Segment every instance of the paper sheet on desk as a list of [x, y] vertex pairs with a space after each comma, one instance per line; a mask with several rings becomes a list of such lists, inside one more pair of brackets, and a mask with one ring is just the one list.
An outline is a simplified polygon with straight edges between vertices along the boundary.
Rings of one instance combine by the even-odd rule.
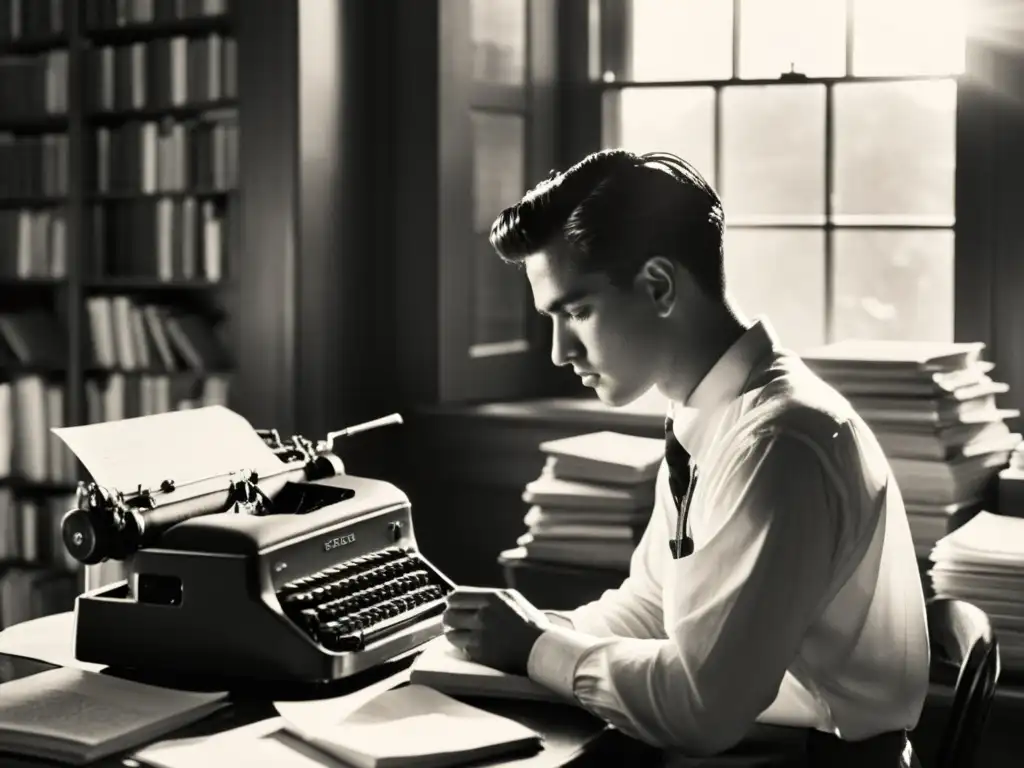
[[315, 700], [274, 702], [274, 706], [281, 717], [297, 725], [314, 729], [338, 724], [352, 713], [383, 693], [409, 681], [410, 670], [406, 669], [347, 695], [327, 699]]
[[[162, 768], [193, 768], [198, 765], [225, 766], [238, 765], [289, 768], [289, 759], [280, 759], [282, 755], [291, 756], [284, 743], [265, 737], [272, 737], [281, 732], [283, 718], [273, 717], [208, 736], [167, 739], [145, 747], [131, 755], [134, 762]], [[279, 762], [262, 761], [268, 754]], [[297, 764], [305, 767], [300, 755]]]
[[342, 763], [310, 747], [282, 732], [260, 737], [228, 739], [217, 737], [204, 741], [184, 744], [164, 744], [150, 748], [135, 757], [145, 765], [155, 768], [215, 768], [237, 766], [248, 768], [342, 768]]
[[74, 612], [65, 612], [14, 624], [0, 632], [0, 653], [38, 660], [60, 666], [96, 672], [104, 669], [105, 665], [79, 661], [74, 656]]
[[52, 430], [72, 451], [99, 485], [127, 492], [140, 485], [144, 488], [155, 488], [168, 479], [181, 483], [248, 469], [263, 473], [281, 469], [281, 462], [257, 434], [252, 426], [244, 417], [222, 406], [209, 406], [117, 421]]
[[282, 730], [285, 720], [312, 730], [336, 725], [382, 693], [408, 681], [408, 669], [347, 695], [319, 700], [274, 702], [280, 716], [209, 737], [167, 740], [144, 749], [132, 756], [145, 764], [161, 768], [194, 768], [199, 765], [219, 766], [243, 765], [255, 768], [338, 768], [338, 761], [314, 749]]

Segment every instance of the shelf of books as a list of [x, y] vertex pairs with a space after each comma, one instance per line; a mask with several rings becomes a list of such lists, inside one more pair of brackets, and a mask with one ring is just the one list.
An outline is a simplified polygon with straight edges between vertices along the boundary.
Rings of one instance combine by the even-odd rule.
[[73, 504], [76, 483], [90, 478], [50, 429], [144, 415], [229, 401], [232, 363], [226, 341], [229, 324], [224, 295], [232, 276], [238, 145], [236, 50], [227, 0], [54, 0], [50, 2], [0, 1], [0, 221], [0, 477], [0, 627], [70, 608], [78, 591], [121, 578], [120, 562], [84, 568], [67, 557], [60, 536], [60, 519]]

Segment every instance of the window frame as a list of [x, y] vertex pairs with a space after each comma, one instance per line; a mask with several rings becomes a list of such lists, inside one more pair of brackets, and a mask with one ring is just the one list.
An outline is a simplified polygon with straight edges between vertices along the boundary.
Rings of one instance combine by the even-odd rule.
[[[467, 149], [473, 142], [471, 115], [474, 110], [520, 114], [526, 118], [523, 177], [527, 190], [557, 165], [556, 147], [558, 132], [556, 115], [558, 30], [557, 0], [524, 0], [527, 27], [525, 86], [479, 84], [472, 80], [472, 49], [469, 0], [448, 0], [439, 4], [441, 52], [440, 71], [441, 168], [439, 308], [439, 400], [447, 402], [475, 402], [547, 396], [565, 389], [548, 357], [548, 333], [539, 315], [533, 311], [528, 289], [525, 294], [523, 346], [512, 344], [485, 356], [471, 356], [473, 327], [474, 260], [480, 256], [473, 218], [473, 156]], [[527, 281], [510, 267], [509, 279]]]
[[[579, 26], [574, 30], [566, 29], [566, 45], [590, 47], [595, 32], [600, 41], [600, 51], [588, 50], [584, 76], [601, 117], [601, 127], [596, 135], [576, 125], [572, 154], [581, 157], [605, 146], [604, 136], [617, 123], [618, 115], [604, 103], [606, 94], [644, 88], [711, 88], [714, 92], [714, 172], [716, 189], [723, 191], [722, 155], [723, 91], [727, 88], [820, 86], [824, 88], [824, 150], [823, 209], [817, 222], [799, 221], [799, 216], [766, 218], [760, 221], [727, 216], [727, 227], [732, 230], [803, 230], [823, 233], [824, 334], [826, 343], [835, 340], [835, 231], [893, 232], [898, 231], [936, 231], [952, 233], [956, 264], [957, 221], [956, 210], [951, 221], [908, 216], [901, 221], [889, 216], [860, 216], [855, 220], [836, 221], [832, 196], [836, 158], [836, 120], [835, 97], [836, 84], [866, 83], [955, 82], [958, 102], [955, 120], [960, 123], [959, 97], [963, 87], [961, 75], [914, 75], [866, 76], [850, 75], [854, 64], [854, 25], [850, 17], [852, 2], [846, 2], [845, 33], [845, 76], [782, 75], [777, 78], [739, 78], [740, 54], [741, 0], [733, 0], [732, 19], [732, 74], [729, 78], [684, 80], [634, 80], [630, 75], [631, 0], [587, 0], [587, 33], [581, 37]], [[954, 276], [954, 335], [956, 331], [957, 290]], [[603, 71], [622, 73], [613, 80], [603, 80]], [[953, 152], [958, 159], [960, 149], [958, 145]]]

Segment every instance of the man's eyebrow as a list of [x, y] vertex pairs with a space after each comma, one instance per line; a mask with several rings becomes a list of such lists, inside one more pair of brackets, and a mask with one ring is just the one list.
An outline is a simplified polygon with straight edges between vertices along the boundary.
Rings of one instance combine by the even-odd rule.
[[569, 292], [549, 303], [547, 307], [536, 309], [542, 315], [547, 315], [554, 314], [564, 309], [565, 306], [579, 302], [588, 297], [591, 292], [585, 289], [579, 289]]

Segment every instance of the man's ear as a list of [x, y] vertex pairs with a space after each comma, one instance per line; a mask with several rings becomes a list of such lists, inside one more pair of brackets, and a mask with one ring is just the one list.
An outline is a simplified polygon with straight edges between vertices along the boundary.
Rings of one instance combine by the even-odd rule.
[[635, 287], [642, 291], [652, 302], [659, 317], [667, 317], [676, 302], [678, 294], [678, 288], [675, 262], [663, 256], [654, 256], [647, 260], [640, 269], [636, 277]]

